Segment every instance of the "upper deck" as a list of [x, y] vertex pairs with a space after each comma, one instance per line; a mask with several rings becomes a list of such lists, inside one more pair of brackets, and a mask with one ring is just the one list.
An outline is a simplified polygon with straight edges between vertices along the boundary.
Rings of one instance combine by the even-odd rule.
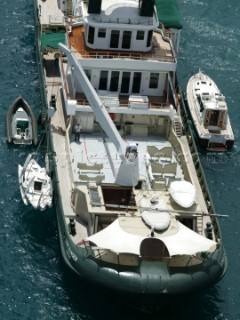
[[85, 39], [85, 27], [82, 25], [71, 25], [72, 21], [69, 26], [71, 31], [67, 33], [67, 39], [68, 43], [72, 50], [75, 54], [79, 54], [78, 57], [82, 59], [124, 59], [152, 61], [167, 62], [176, 63], [176, 57], [171, 46], [170, 40], [168, 36], [172, 35], [169, 32], [165, 31], [166, 35], [165, 36], [163, 31], [159, 29], [153, 32], [152, 45], [150, 52], [129, 51], [105, 50], [100, 50], [92, 49], [86, 46]]
[[74, 6], [73, 13], [77, 15], [69, 20], [67, 26], [67, 44], [74, 50], [75, 54], [79, 53], [79, 58], [83, 59], [88, 58], [133, 59], [162, 61], [169, 62], [177, 62], [170, 38], [171, 33], [164, 29], [160, 30], [158, 18], [154, 4], [154, 1], [148, 1], [144, 0], [140, 3], [135, 0], [129, 0], [123, 3], [115, 0], [111, 1], [107, 0], [89, 0], [88, 2], [80, 1]]

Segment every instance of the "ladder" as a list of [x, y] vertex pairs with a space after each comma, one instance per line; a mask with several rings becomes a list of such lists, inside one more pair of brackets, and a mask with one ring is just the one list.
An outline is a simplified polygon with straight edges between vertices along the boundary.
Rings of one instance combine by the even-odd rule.
[[174, 128], [177, 135], [177, 137], [181, 137], [182, 135], [182, 124], [179, 116], [178, 115], [174, 115]]

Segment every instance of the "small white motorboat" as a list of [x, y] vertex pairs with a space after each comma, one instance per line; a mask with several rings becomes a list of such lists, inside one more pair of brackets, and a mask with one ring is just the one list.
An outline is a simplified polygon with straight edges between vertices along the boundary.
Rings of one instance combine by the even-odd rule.
[[35, 117], [33, 112], [30, 106], [20, 95], [12, 104], [9, 108], [7, 114], [6, 118], [7, 136], [7, 140], [9, 143], [20, 144], [26, 144], [30, 145], [31, 144], [37, 145], [38, 141], [37, 125]]
[[20, 190], [22, 199], [25, 205], [31, 204], [35, 209], [45, 210], [47, 207], [51, 207], [52, 205], [53, 192], [52, 189], [52, 182], [51, 178], [47, 174], [46, 169], [41, 167], [34, 158], [34, 154], [30, 154], [27, 158], [25, 162], [24, 166], [18, 165], [18, 171]]
[[187, 85], [187, 101], [189, 109], [198, 138], [199, 146], [208, 150], [221, 151], [225, 151], [231, 148], [234, 143], [234, 136], [228, 114], [228, 109], [226, 101], [219, 89], [212, 79], [201, 71], [190, 78]]

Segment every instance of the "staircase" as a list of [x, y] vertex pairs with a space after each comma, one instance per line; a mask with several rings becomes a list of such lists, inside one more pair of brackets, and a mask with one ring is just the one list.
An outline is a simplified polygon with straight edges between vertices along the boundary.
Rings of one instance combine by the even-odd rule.
[[202, 234], [203, 230], [203, 217], [199, 217], [198, 215], [197, 220], [197, 232], [200, 234]]
[[177, 137], [181, 137], [182, 135], [182, 124], [179, 116], [177, 115], [178, 114], [174, 115], [174, 127]]

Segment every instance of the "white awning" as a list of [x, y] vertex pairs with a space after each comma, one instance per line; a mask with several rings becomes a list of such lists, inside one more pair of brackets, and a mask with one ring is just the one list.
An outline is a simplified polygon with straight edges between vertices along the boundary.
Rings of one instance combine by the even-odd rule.
[[[207, 251], [213, 252], [216, 247], [216, 242], [208, 239], [200, 235], [186, 227], [178, 221], [178, 230], [175, 234], [168, 236], [157, 236], [156, 232], [154, 237], [162, 240], [165, 244], [171, 256], [176, 255], [193, 255], [198, 252]], [[108, 249], [120, 253], [131, 253], [139, 255], [140, 251], [140, 247], [142, 240], [146, 238], [146, 236], [141, 236], [128, 233], [123, 230], [120, 225], [117, 218], [113, 223], [106, 228], [99, 232], [91, 236], [86, 239], [92, 242], [98, 246], [98, 247]], [[150, 228], [149, 231], [150, 234]]]

